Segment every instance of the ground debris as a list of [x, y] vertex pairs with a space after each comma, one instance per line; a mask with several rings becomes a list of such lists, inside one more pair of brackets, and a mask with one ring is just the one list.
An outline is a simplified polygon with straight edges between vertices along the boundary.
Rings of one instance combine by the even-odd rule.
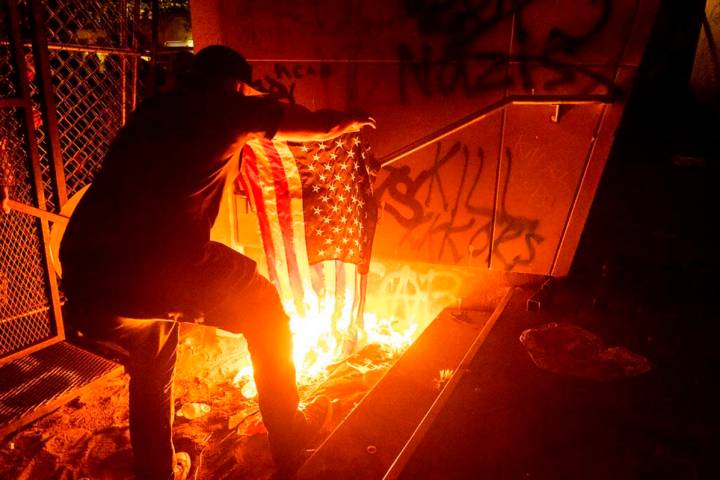
[[185, 418], [189, 420], [193, 420], [205, 415], [211, 411], [211, 406], [205, 403], [194, 402], [190, 402], [182, 405], [182, 407], [176, 412], [176, 416]]
[[[236, 375], [249, 361], [244, 338], [235, 336], [218, 336], [210, 329], [183, 326], [182, 340], [179, 346], [174, 388], [177, 416], [174, 425], [173, 434], [177, 451], [188, 451], [197, 470], [197, 480], [250, 479], [266, 479], [272, 477], [273, 467], [267, 440], [267, 433], [261, 420], [256, 399], [244, 397], [240, 389], [247, 380], [235, 381]], [[0, 445], [0, 478], [31, 480], [55, 479], [74, 480], [85, 478], [96, 480], [132, 479], [132, 452], [129, 440], [127, 374], [104, 381], [54, 412], [21, 429]], [[400, 354], [376, 345], [369, 345], [329, 367], [325, 376], [302, 381], [299, 388], [301, 401], [308, 403], [318, 395], [327, 395], [333, 402], [332, 431], [382, 376]]]
[[597, 380], [610, 380], [635, 376], [648, 372], [652, 367], [648, 359], [623, 347], [607, 347], [601, 338], [591, 332], [572, 324], [550, 323], [537, 328], [528, 329], [522, 332], [520, 339], [536, 366], [554, 373]]

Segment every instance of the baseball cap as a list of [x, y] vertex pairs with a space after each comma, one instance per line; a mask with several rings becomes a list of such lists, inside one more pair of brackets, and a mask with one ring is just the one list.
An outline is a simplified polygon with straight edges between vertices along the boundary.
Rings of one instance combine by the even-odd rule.
[[249, 84], [252, 80], [252, 68], [247, 61], [242, 55], [231, 48], [223, 45], [212, 45], [202, 49], [195, 55], [192, 67], [192, 71], [196, 78], [203, 80], [210, 81], [228, 78], [238, 80]]

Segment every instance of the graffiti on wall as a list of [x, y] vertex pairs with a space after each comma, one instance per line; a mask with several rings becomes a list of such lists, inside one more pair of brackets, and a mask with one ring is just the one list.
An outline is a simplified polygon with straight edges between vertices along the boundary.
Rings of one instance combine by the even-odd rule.
[[418, 265], [394, 264], [373, 261], [370, 265], [366, 311], [383, 313], [392, 317], [398, 321], [405, 321], [417, 325], [422, 328], [435, 318], [443, 308], [458, 306], [464, 286], [469, 280], [470, 273], [448, 268], [437, 268]]
[[[377, 186], [375, 193], [384, 212], [400, 225], [404, 232], [397, 246], [419, 251], [431, 245], [437, 246], [432, 260], [457, 264], [467, 257], [476, 258], [485, 256], [486, 262], [490, 254], [508, 270], [512, 270], [515, 266], [530, 264], [535, 257], [537, 245], [543, 242], [544, 237], [538, 233], [539, 220], [511, 214], [506, 208], [505, 199], [512, 168], [512, 152], [508, 147], [505, 152], [506, 169], [503, 182], [498, 185], [499, 191], [496, 216], [492, 207], [478, 203], [479, 183], [485, 169], [485, 153], [481, 146], [473, 151], [462, 141], [436, 142], [432, 166], [414, 174], [409, 165], [387, 166], [389, 174]], [[503, 244], [521, 238], [526, 249], [522, 254], [507, 255], [503, 249]], [[460, 184], [451, 188], [448, 184], [448, 178], [459, 178]], [[494, 176], [494, 172], [486, 173]]]
[[259, 77], [253, 82], [253, 86], [260, 91], [267, 92], [272, 96], [282, 101], [286, 101], [291, 104], [296, 104], [295, 91], [298, 80], [317, 78], [324, 80], [332, 76], [332, 69], [330, 65], [326, 63], [310, 64], [288, 63], [274, 63], [272, 72]]
[[[401, 102], [409, 102], [408, 86], [413, 83], [424, 96], [445, 95], [459, 91], [469, 96], [495, 89], [520, 85], [527, 91], [532, 91], [539, 86], [535, 74], [540, 68], [553, 72], [553, 77], [544, 79], [541, 87], [548, 91], [577, 82], [580, 77], [587, 77], [595, 83], [607, 87], [609, 93], [617, 93], [617, 88], [612, 79], [582, 65], [563, 61], [560, 56], [572, 56], [588, 45], [606, 28], [613, 10], [613, 0], [601, 0], [590, 2], [596, 17], [586, 31], [573, 34], [559, 26], [552, 27], [540, 44], [527, 25], [525, 9], [537, 0], [506, 0], [471, 2], [460, 0], [439, 2], [431, 0], [406, 0], [405, 7], [408, 15], [415, 18], [423, 41], [418, 45], [402, 43], [397, 47], [400, 67], [399, 84]], [[483, 40], [503, 23], [507, 24], [512, 19], [517, 51], [514, 55], [506, 50], [486, 50], [482, 48]], [[507, 68], [511, 61], [517, 65], [517, 69]], [[431, 43], [431, 39], [440, 39], [440, 45]], [[540, 52], [530, 53], [530, 46], [535, 50]]]
[[[523, 91], [527, 93], [621, 93], [615, 81], [615, 67], [619, 64], [639, 0], [400, 0], [377, 2], [374, 9], [359, 8], [362, 2], [315, 2], [315, 7], [340, 12], [345, 20], [320, 27], [322, 18], [305, 11], [299, 2], [287, 2], [299, 10], [283, 17], [294, 26], [286, 31], [303, 31], [310, 40], [297, 49], [289, 48], [286, 62], [267, 60], [257, 86], [291, 103], [315, 100], [318, 90], [333, 83], [328, 97], [346, 88], [348, 108], [357, 106], [376, 114], [382, 130], [397, 127], [396, 138], [384, 130], [375, 151], [383, 152], [400, 147], [397, 143], [428, 136], [428, 130], [442, 128], [428, 119], [435, 114], [445, 124], [453, 120], [451, 111], [461, 116], [484, 107], [478, 96], [488, 92]], [[554, 211], [547, 214], [529, 213], [513, 192], [507, 200], [513, 168], [513, 148], [519, 168], [526, 172], [526, 159], [515, 145], [504, 145], [501, 155], [464, 131], [450, 141], [437, 142], [413, 157], [386, 167], [375, 186], [384, 216], [378, 227], [378, 240], [385, 243], [378, 253], [402, 252], [403, 256], [448, 264], [487, 265], [508, 270], [547, 271], [548, 254], [560, 241], [557, 227], [547, 218], [561, 218], [560, 210], [571, 206], [564, 199], [546, 203]], [[564, 158], [574, 157], [563, 175], [579, 175], [586, 152], [563, 152]], [[328, 30], [338, 37], [337, 42], [326, 46]], [[404, 115], [411, 111], [414, 116], [404, 123]], [[567, 6], [577, 6], [571, 15]], [[524, 183], [522, 191], [533, 190]], [[504, 127], [496, 128], [499, 137]], [[549, 151], [548, 162], [554, 161]]]
[[[617, 0], [582, 0], [583, 27], [578, 31], [560, 21], [540, 34], [530, 20], [541, 6], [551, 24], [557, 5], [541, 0], [397, 0], [383, 7], [383, 15], [364, 15], [354, 21], [359, 25], [339, 27], [335, 35], [341, 36], [349, 34], [380, 38], [389, 31], [411, 28], [420, 36], [410, 42], [393, 40], [393, 47], [399, 70], [397, 79], [401, 103], [411, 102], [412, 86], [424, 96], [445, 95], [460, 93], [471, 96], [496, 89], [518, 86], [529, 92], [541, 88], [549, 91], [586, 79], [590, 85], [602, 85], [611, 93], [620, 93], [613, 78], [579, 62], [572, 61], [587, 48], [596, 44], [600, 34], [608, 28]], [[314, 77], [324, 79], [334, 74], [329, 63], [306, 64], [290, 63], [274, 63], [272, 71], [256, 79], [256, 85], [282, 99], [294, 102], [299, 81]], [[328, 33], [328, 24], [310, 26], [318, 19], [311, 16], [302, 26], [318, 36]], [[503, 38], [501, 47], [487, 47], [488, 39]], [[509, 52], [509, 26], [512, 22], [514, 51]], [[332, 6], [349, 15], [341, 6]], [[361, 25], [361, 33], [354, 29]], [[352, 12], [354, 18], [360, 12]], [[528, 14], [530, 7], [536, 8]]]

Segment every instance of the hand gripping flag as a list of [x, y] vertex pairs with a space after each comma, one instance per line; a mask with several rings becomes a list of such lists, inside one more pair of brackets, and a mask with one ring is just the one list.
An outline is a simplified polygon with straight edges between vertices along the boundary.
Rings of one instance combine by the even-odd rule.
[[324, 330], [323, 335], [340, 340], [336, 346], [348, 353], [354, 348], [361, 333], [366, 281], [377, 214], [370, 178], [371, 152], [358, 133], [349, 133], [328, 141], [296, 144], [275, 140], [251, 140], [243, 151], [239, 181], [257, 215], [258, 224], [267, 260], [269, 278], [276, 286], [288, 314], [305, 322], [321, 322], [311, 328]]

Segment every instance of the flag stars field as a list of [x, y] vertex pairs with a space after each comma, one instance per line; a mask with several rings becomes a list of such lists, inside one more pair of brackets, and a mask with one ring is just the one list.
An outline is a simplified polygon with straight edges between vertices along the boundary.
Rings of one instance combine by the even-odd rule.
[[[361, 225], [368, 217], [364, 210], [368, 204], [369, 182], [365, 181], [368, 174], [364, 161], [369, 150], [357, 134], [349, 134], [330, 141], [288, 145], [289, 151], [294, 157], [296, 171], [300, 174], [302, 193], [302, 209], [304, 216], [307, 246], [303, 249], [308, 253], [310, 264], [320, 261], [336, 259], [347, 262], [358, 263], [364, 258], [365, 239], [361, 239], [362, 232]], [[279, 160], [285, 163], [286, 159], [280, 155]]]

